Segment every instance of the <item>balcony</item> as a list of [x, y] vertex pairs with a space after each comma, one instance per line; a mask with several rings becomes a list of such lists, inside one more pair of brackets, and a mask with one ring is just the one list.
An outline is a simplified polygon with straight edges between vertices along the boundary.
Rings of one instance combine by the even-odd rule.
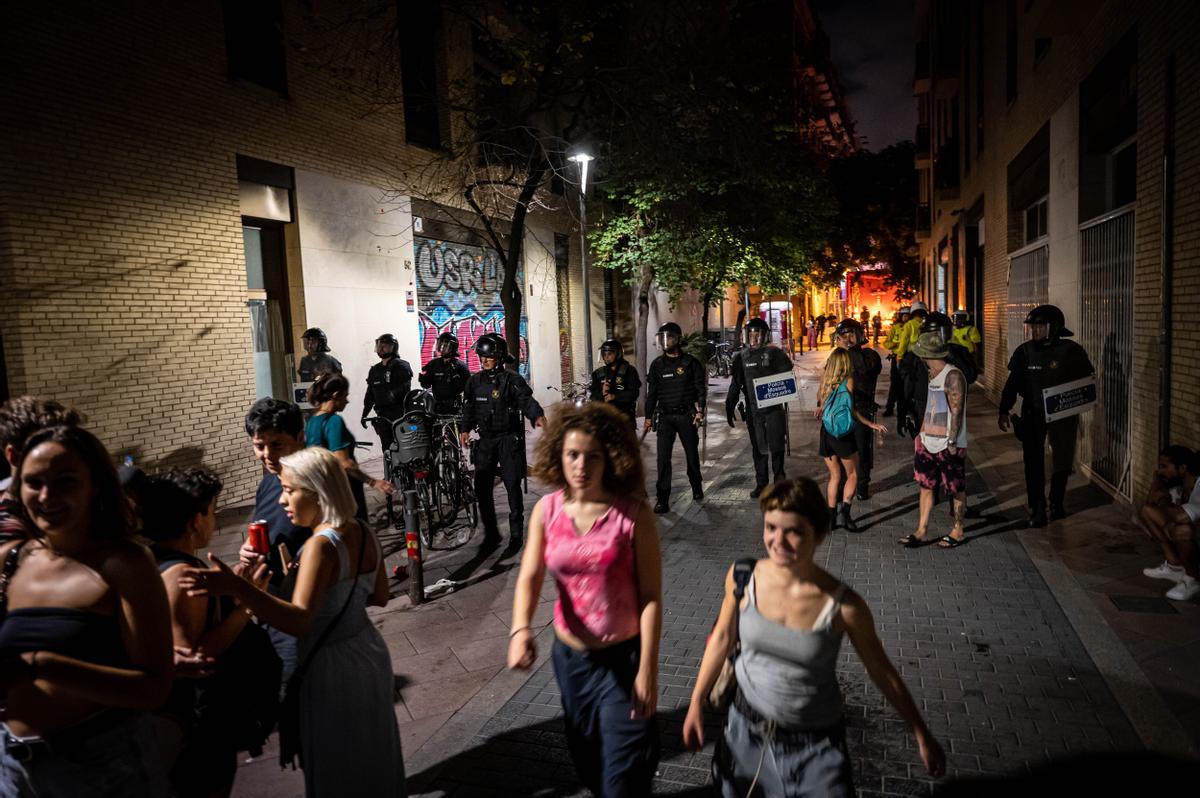
[[915, 167], [919, 169], [932, 167], [932, 153], [930, 143], [930, 127], [926, 124], [921, 124], [916, 127], [914, 139], [915, 145]]
[[918, 42], [915, 47], [914, 95], [925, 94], [930, 91], [930, 50], [928, 42]]

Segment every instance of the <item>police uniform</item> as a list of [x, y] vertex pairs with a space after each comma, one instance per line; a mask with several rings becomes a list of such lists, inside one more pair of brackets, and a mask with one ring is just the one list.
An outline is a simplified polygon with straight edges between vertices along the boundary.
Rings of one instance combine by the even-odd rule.
[[325, 374], [342, 374], [342, 366], [338, 360], [328, 353], [320, 352], [313, 356], [307, 354], [301, 358], [298, 368], [299, 377], [301, 382], [314, 382], [318, 376]]
[[461, 410], [464, 392], [471, 374], [465, 363], [457, 358], [437, 357], [426, 364], [418, 376], [420, 385], [430, 389], [435, 399], [435, 412], [441, 415], [457, 415]]
[[[863, 346], [853, 346], [848, 349], [854, 382], [853, 402], [856, 410], [866, 418], [874, 421], [877, 408], [875, 397], [877, 381], [882, 369], [882, 360], [874, 349]], [[853, 433], [859, 455], [858, 476], [858, 498], [865, 499], [868, 493], [873, 461], [874, 439], [874, 430], [864, 424], [855, 424]]]
[[677, 356], [661, 355], [652, 362], [647, 372], [647, 392], [645, 409], [647, 418], [654, 418], [657, 412], [657, 475], [656, 490], [658, 502], [664, 505], [669, 504], [672, 471], [671, 456], [674, 443], [677, 435], [684, 448], [687, 474], [694, 495], [702, 495], [699, 450], [699, 433], [693, 422], [697, 412], [703, 413], [705, 401], [705, 378], [703, 366], [693, 356], [681, 351]]
[[[378, 417], [394, 422], [404, 415], [403, 402], [410, 389], [413, 373], [408, 363], [397, 355], [385, 363], [381, 361], [370, 368], [367, 379], [367, 388], [363, 403], [362, 419], [366, 419], [373, 408]], [[381, 443], [386, 450], [392, 444], [392, 433], [389, 425], [381, 425]]]
[[519, 374], [502, 369], [477, 372], [469, 377], [465, 387], [461, 431], [477, 430], [480, 436], [473, 453], [475, 469], [475, 489], [486, 540], [497, 541], [499, 536], [493, 491], [497, 469], [508, 495], [510, 543], [522, 540], [524, 528], [524, 510], [521, 483], [526, 473], [526, 461], [522, 415], [532, 423], [544, 416], [543, 410], [533, 396], [530, 386]]
[[1010, 412], [1019, 394], [1023, 399], [1021, 417], [1013, 419], [1014, 429], [1022, 444], [1027, 498], [1031, 517], [1043, 518], [1046, 510], [1044, 453], [1047, 440], [1052, 450], [1052, 470], [1049, 500], [1052, 510], [1061, 511], [1065, 497], [1067, 481], [1072, 470], [1076, 447], [1079, 422], [1078, 415], [1046, 423], [1041, 390], [1093, 375], [1094, 369], [1086, 352], [1078, 343], [1058, 337], [1048, 344], [1037, 341], [1026, 341], [1015, 350], [1008, 364], [1009, 374], [1002, 392], [999, 411], [1002, 415]]
[[590, 397], [593, 401], [604, 401], [603, 385], [606, 380], [609, 384], [609, 393], [613, 395], [612, 405], [630, 418], [631, 424], [636, 424], [636, 405], [641, 389], [641, 381], [635, 368], [622, 358], [617, 358], [611, 365], [607, 364], [593, 371], [591, 380]]
[[772, 481], [784, 480], [785, 411], [782, 404], [758, 409], [753, 390], [754, 380], [766, 376], [791, 372], [793, 365], [787, 354], [776, 346], [764, 345], [741, 350], [734, 354], [731, 371], [731, 381], [726, 401], [727, 417], [732, 420], [735, 407], [740, 399], [745, 402], [746, 420], [755, 472], [755, 489], [762, 489], [768, 483], [768, 452], [770, 456]]

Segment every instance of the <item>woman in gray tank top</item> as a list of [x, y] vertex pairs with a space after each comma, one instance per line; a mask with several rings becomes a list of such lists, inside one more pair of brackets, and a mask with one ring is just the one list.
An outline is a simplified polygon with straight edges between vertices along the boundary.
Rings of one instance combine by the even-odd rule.
[[[842, 698], [836, 676], [836, 664], [843, 635], [848, 636], [872, 680], [913, 731], [923, 763], [935, 779], [944, 773], [945, 756], [878, 638], [869, 607], [859, 595], [814, 563], [814, 552], [828, 531], [828, 514], [824, 494], [811, 479], [803, 478], [773, 483], [760, 498], [766, 559], [736, 562], [726, 577], [725, 598], [704, 655], [683, 730], [684, 745], [693, 752], [703, 746], [703, 710], [724, 663], [735, 643], [741, 641], [735, 667], [737, 689], [713, 763], [713, 777], [724, 798], [756, 796], [855, 796], [846, 745]], [[743, 583], [744, 594], [739, 607], [734, 587]]]

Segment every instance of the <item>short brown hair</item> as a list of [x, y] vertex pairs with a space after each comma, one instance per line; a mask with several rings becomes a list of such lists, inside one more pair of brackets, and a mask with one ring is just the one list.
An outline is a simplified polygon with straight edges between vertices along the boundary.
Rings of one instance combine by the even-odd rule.
[[603, 483], [606, 492], [616, 496], [643, 496], [645, 491], [645, 477], [638, 440], [627, 416], [609, 405], [597, 402], [591, 402], [579, 407], [566, 403], [553, 413], [535, 448], [532, 476], [547, 485], [556, 488], [565, 488], [567, 484], [562, 468], [562, 453], [565, 436], [569, 431], [580, 431], [590, 435], [601, 445], [606, 455]]
[[760, 499], [760, 509], [764, 514], [769, 511], [778, 511], [794, 513], [808, 521], [812, 527], [818, 543], [822, 541], [829, 531], [830, 515], [824, 492], [810, 478], [801, 477], [774, 482], [766, 489]]
[[328, 374], [322, 373], [309, 388], [307, 394], [308, 403], [316, 406], [330, 400], [336, 394], [349, 392], [349, 382], [342, 374]]
[[80, 413], [54, 400], [30, 396], [18, 396], [0, 404], [0, 447], [12, 445], [18, 456], [23, 453], [27, 439], [38, 430], [54, 426], [77, 426], [83, 424], [85, 419]]

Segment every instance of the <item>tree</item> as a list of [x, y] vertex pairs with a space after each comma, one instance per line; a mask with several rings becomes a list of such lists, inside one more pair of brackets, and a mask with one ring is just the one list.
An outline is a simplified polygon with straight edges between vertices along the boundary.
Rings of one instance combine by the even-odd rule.
[[650, 290], [655, 284], [676, 302], [687, 289], [699, 290], [707, 306], [731, 282], [750, 281], [781, 292], [805, 275], [824, 236], [832, 208], [821, 172], [823, 157], [804, 141], [790, 82], [772, 82], [780, 72], [769, 67], [752, 47], [737, 46], [736, 33], [722, 7], [712, 7], [707, 16], [693, 8], [686, 24], [678, 20], [653, 27], [656, 46], [622, 54], [630, 69], [624, 74], [618, 101], [612, 94], [598, 98], [608, 103], [603, 139], [608, 142], [602, 183], [610, 202], [592, 239], [599, 264], [624, 272], [636, 287], [638, 308], [636, 347], [643, 363]]
[[919, 282], [919, 258], [915, 235], [916, 203], [916, 176], [912, 167], [914, 151], [913, 142], [905, 141], [891, 146], [878, 153], [862, 152], [834, 162], [830, 169], [830, 179], [837, 202], [837, 211], [830, 228], [829, 236], [818, 260], [818, 278], [829, 284], [839, 280], [847, 267], [880, 263], [887, 264], [890, 272], [886, 283], [895, 289], [897, 299], [910, 298]]

